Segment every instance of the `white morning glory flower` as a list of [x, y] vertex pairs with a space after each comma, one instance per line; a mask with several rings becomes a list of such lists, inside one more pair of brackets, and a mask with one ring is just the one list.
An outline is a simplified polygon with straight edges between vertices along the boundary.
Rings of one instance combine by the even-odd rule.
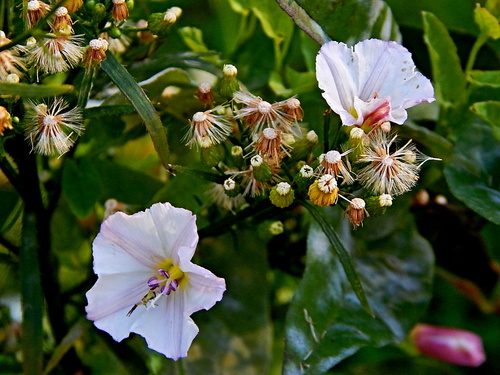
[[117, 342], [129, 336], [130, 332], [137, 333], [146, 339], [148, 347], [174, 359], [185, 357], [190, 346], [199, 329], [189, 316], [200, 309], [208, 309], [221, 299], [226, 288], [224, 279], [216, 277], [213, 273], [191, 262], [198, 240], [196, 218], [190, 211], [174, 207], [168, 203], [156, 203], [151, 208], [130, 216], [120, 212], [112, 215], [105, 220], [93, 244], [94, 270], [98, 276], [97, 282], [86, 294], [88, 300], [87, 317], [99, 328], [109, 333]]
[[434, 90], [430, 81], [416, 70], [409, 51], [404, 47], [395, 42], [375, 39], [370, 39], [359, 42], [353, 47], [349, 47], [345, 44], [333, 41], [324, 44], [317, 55], [316, 64], [316, 73], [320, 88], [324, 91], [323, 96], [333, 111], [339, 115], [344, 125], [373, 126], [385, 121], [390, 121], [402, 125], [407, 118], [406, 109], [425, 101], [430, 102], [434, 101]]

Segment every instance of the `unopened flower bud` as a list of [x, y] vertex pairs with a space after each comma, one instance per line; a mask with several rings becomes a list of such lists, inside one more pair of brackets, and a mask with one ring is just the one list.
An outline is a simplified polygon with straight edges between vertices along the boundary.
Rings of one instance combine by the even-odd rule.
[[162, 37], [167, 36], [169, 31], [173, 24], [175, 24], [177, 20], [180, 16], [179, 8], [176, 7], [168, 9], [165, 13], [154, 13], [149, 16], [148, 21], [148, 25], [151, 32], [155, 35]]
[[275, 221], [271, 223], [269, 227], [269, 231], [272, 235], [276, 235], [275, 236], [280, 234], [283, 233], [284, 229], [283, 223], [280, 221]]
[[348, 141], [343, 145], [343, 149], [352, 150], [347, 156], [350, 161], [357, 161], [364, 151], [365, 144], [367, 141], [367, 137], [363, 129], [357, 127], [353, 127], [350, 131]]
[[304, 192], [304, 193], [308, 191], [308, 189], [311, 184], [311, 180], [313, 177], [314, 173], [314, 169], [310, 166], [306, 164], [301, 167], [299, 171], [296, 175], [294, 179], [294, 181], [297, 186], [298, 191]]
[[366, 205], [366, 209], [371, 217], [379, 217], [385, 214], [387, 207], [390, 207], [392, 204], [392, 197], [388, 194], [381, 194], [383, 195], [369, 197], [365, 199]]
[[239, 194], [241, 193], [241, 187], [231, 178], [229, 178], [224, 181], [223, 185], [225, 193], [230, 197], [235, 197]]
[[306, 136], [296, 142], [295, 143], [292, 152], [292, 157], [296, 160], [302, 160], [307, 159], [314, 148], [318, 142], [318, 137], [315, 131], [311, 129], [306, 135]]
[[270, 165], [265, 162], [261, 156], [257, 155], [256, 155], [252, 157], [250, 161], [253, 169], [253, 173], [254, 177], [257, 181], [263, 182], [267, 182], [271, 179], [273, 174]]
[[200, 150], [201, 156], [200, 154], [202, 164], [207, 167], [211, 168], [216, 166], [222, 160], [222, 156], [220, 152], [218, 147], [214, 146], [212, 142], [209, 137], [205, 136], [200, 138], [199, 142]]
[[233, 93], [239, 89], [239, 85], [236, 77], [237, 75], [237, 70], [235, 66], [230, 64], [225, 64], [223, 68], [223, 78], [219, 80], [217, 86], [217, 90], [220, 94], [222, 96], [226, 98], [232, 98]]
[[243, 148], [240, 146], [233, 146], [231, 149], [231, 155], [235, 157], [240, 156], [242, 156], [243, 152]]
[[289, 183], [285, 182], [280, 182], [271, 189], [269, 196], [270, 199], [273, 204], [278, 207], [283, 208], [290, 206], [293, 202], [295, 196], [292, 188]]
[[168, 10], [170, 11], [178, 18], [180, 18], [182, 14], [182, 9], [179, 7], [172, 7]]
[[410, 337], [420, 353], [440, 360], [449, 363], [462, 366], [478, 367], [486, 360], [481, 338], [477, 335], [471, 332], [459, 329], [435, 326], [424, 324], [417, 324], [410, 334]]

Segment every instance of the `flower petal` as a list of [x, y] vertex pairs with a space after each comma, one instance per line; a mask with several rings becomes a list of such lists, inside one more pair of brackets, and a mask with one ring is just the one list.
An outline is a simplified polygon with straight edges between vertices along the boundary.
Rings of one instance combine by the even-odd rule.
[[354, 99], [357, 94], [357, 90], [356, 83], [354, 79], [358, 75], [357, 66], [354, 61], [352, 49], [343, 43], [333, 41], [323, 44], [316, 58], [316, 72], [319, 88], [323, 90], [323, 96], [333, 111], [341, 116], [344, 125], [353, 125], [357, 119], [349, 112], [353, 109]]
[[159, 298], [157, 307], [148, 309], [134, 321], [131, 331], [139, 334], [145, 338], [149, 348], [161, 353], [170, 358], [176, 359], [187, 356], [187, 352], [194, 338], [200, 330], [189, 316], [185, 310], [185, 305], [186, 297], [182, 291], [172, 293], [168, 296]]
[[425, 101], [431, 102], [435, 100], [433, 86], [429, 80], [417, 71], [410, 52], [406, 48], [395, 42], [370, 39], [357, 43], [354, 48], [354, 58], [358, 65], [359, 76], [357, 77], [358, 95], [361, 100], [368, 101], [376, 97], [390, 97], [393, 112], [394, 122], [401, 124], [406, 120], [407, 116], [405, 109]]
[[206, 269], [190, 262], [184, 252], [179, 252], [180, 258], [180, 267], [183, 272], [187, 273], [188, 280], [188, 284], [185, 288], [186, 299], [185, 304], [186, 313], [189, 315], [202, 309], [208, 310], [217, 302], [221, 300], [226, 287], [225, 280], [214, 275], [213, 273]]
[[185, 247], [189, 248], [190, 260], [194, 253], [198, 239], [196, 223], [196, 216], [189, 211], [181, 208], [174, 207], [169, 203], [158, 203], [153, 205], [150, 209], [151, 216], [162, 245], [161, 247], [162, 257], [172, 259], [176, 265], [178, 262], [177, 250], [181, 247]]
[[120, 341], [124, 338], [129, 336], [131, 327], [135, 320], [141, 316], [145, 311], [145, 306], [140, 306], [129, 316], [126, 315], [136, 303], [141, 302], [141, 300], [147, 292], [147, 284], [144, 282], [148, 280], [150, 273], [140, 272], [130, 273], [116, 274], [101, 276], [90, 290], [86, 294], [88, 305], [86, 306], [87, 318], [93, 321], [96, 327], [109, 333], [116, 341]]
[[140, 212], [133, 215], [128, 215], [118, 212], [108, 217], [101, 226], [101, 230], [94, 241], [93, 245], [94, 265], [94, 271], [99, 276], [109, 274], [128, 272], [150, 271], [155, 269], [156, 265], [163, 259], [161, 252], [162, 244], [148, 209], [144, 212]]

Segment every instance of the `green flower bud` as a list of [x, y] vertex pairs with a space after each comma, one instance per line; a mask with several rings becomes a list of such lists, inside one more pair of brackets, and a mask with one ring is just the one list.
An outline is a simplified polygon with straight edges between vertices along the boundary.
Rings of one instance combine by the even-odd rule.
[[296, 184], [299, 191], [303, 192], [307, 192], [313, 180], [314, 171], [312, 167], [306, 164], [301, 167], [300, 171], [296, 174], [294, 180]]
[[292, 158], [296, 160], [303, 160], [307, 159], [314, 148], [318, 142], [318, 137], [314, 130], [310, 130], [306, 135], [306, 136], [299, 140], [293, 145], [292, 154]]
[[148, 21], [148, 26], [150, 31], [154, 34], [162, 37], [167, 35], [172, 25], [176, 22], [177, 18], [175, 12], [170, 9], [163, 13], [154, 13], [149, 16]]
[[256, 180], [262, 182], [267, 182], [271, 179], [273, 174], [271, 168], [259, 155], [255, 155], [255, 156], [251, 158], [251, 164], [253, 168], [253, 174]]
[[360, 128], [356, 127], [352, 127], [349, 134], [349, 140], [345, 143], [343, 148], [347, 150], [352, 150], [347, 157], [350, 161], [357, 161], [364, 151], [364, 146], [367, 141], [367, 137], [364, 131]]
[[293, 202], [295, 196], [294, 192], [289, 183], [285, 182], [280, 182], [271, 189], [269, 196], [270, 199], [273, 204], [278, 207], [283, 208], [290, 206]]
[[126, 0], [126, 5], [129, 11], [133, 10], [133, 9], [135, 5], [134, 0]]
[[225, 64], [223, 68], [223, 78], [219, 80], [217, 86], [217, 90], [222, 97], [228, 98], [232, 98], [233, 93], [239, 90], [239, 86], [237, 78], [237, 68], [233, 65], [229, 64]]
[[232, 178], [228, 178], [228, 179], [224, 181], [223, 185], [225, 193], [230, 197], [234, 198], [235, 197], [239, 194], [241, 193], [241, 186], [236, 183]]
[[118, 27], [114, 26], [108, 32], [109, 36], [112, 38], [119, 38], [122, 34], [121, 30]]
[[392, 197], [388, 194], [381, 194], [383, 195], [365, 198], [366, 208], [371, 217], [379, 217], [385, 214], [387, 207], [390, 207], [392, 204]]
[[104, 4], [100, 3], [96, 3], [93, 8], [92, 11], [92, 15], [93, 21], [97, 23], [101, 21], [106, 15], [106, 8]]
[[213, 145], [208, 137], [204, 137], [200, 142], [201, 150], [201, 161], [204, 166], [211, 168], [216, 166], [222, 160], [222, 156], [220, 151], [218, 147]]

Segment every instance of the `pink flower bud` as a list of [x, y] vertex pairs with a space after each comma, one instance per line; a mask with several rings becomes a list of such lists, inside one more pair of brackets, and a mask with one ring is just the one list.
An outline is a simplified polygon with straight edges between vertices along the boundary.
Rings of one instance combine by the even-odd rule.
[[434, 326], [425, 324], [417, 324], [410, 335], [415, 345], [421, 354], [427, 355], [446, 362], [462, 366], [477, 367], [481, 365], [485, 360], [485, 356], [481, 338], [477, 335], [468, 331], [458, 329]]

